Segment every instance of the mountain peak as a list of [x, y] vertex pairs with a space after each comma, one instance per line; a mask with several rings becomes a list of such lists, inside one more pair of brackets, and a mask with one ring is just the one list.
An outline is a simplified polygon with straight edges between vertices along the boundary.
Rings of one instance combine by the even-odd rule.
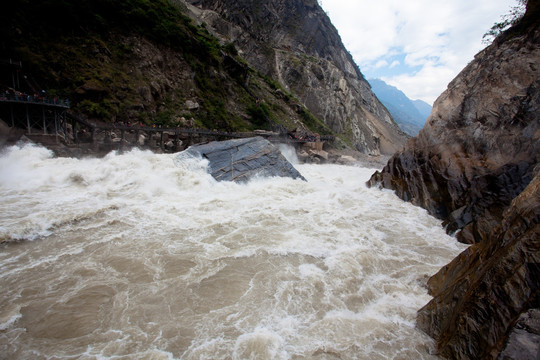
[[424, 125], [431, 111], [430, 105], [421, 100], [411, 100], [399, 89], [387, 83], [380, 79], [368, 79], [373, 91], [379, 99], [388, 110], [401, 129], [412, 136], [417, 135]]

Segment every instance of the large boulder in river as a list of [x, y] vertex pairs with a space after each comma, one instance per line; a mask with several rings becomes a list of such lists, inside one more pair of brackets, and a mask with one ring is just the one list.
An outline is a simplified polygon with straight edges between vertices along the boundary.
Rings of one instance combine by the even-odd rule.
[[267, 140], [260, 137], [253, 137], [217, 142], [211, 142], [206, 144], [196, 145], [190, 147], [184, 151], [182, 156], [200, 156], [209, 160], [209, 171], [214, 178], [220, 181], [224, 180], [229, 181], [243, 182], [248, 180], [255, 176], [274, 177], [289, 177], [295, 179], [305, 179], [280, 152], [274, 145]]
[[425, 208], [433, 215], [443, 220], [448, 232], [457, 234], [457, 239], [473, 245], [428, 281], [428, 289], [434, 299], [419, 312], [418, 326], [436, 340], [439, 354], [452, 359], [496, 359], [503, 349], [515, 348], [508, 340], [522, 315], [540, 307], [540, 174], [540, 17], [538, 0], [529, 0], [525, 17], [516, 26], [497, 38], [493, 44], [484, 50], [449, 84], [448, 88], [437, 100], [424, 129], [401, 150], [394, 155], [383, 170], [374, 174], [369, 183], [394, 189], [398, 196]]

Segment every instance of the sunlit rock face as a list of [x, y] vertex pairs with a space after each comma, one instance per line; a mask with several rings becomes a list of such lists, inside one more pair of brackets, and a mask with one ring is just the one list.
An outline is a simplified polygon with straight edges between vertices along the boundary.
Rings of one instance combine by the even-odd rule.
[[321, 119], [336, 133], [345, 135], [356, 149], [365, 153], [376, 155], [381, 153], [390, 155], [401, 148], [408, 138], [395, 123], [386, 109], [375, 96], [351, 56], [344, 47], [338, 34], [328, 17], [315, 0], [306, 1], [296, 0], [260, 1], [240, 0], [187, 0], [191, 10], [198, 20], [225, 42], [232, 42], [249, 64], [262, 73], [278, 80], [285, 89], [292, 92], [311, 112]]
[[395, 189], [398, 196], [425, 208], [433, 215], [444, 220], [449, 232], [459, 230], [458, 239], [466, 243], [475, 243], [486, 239], [494, 226], [498, 225], [504, 210], [510, 203], [532, 180], [534, 166], [539, 162], [540, 114], [540, 65], [539, 32], [532, 30], [526, 34], [493, 45], [482, 52], [449, 84], [448, 88], [437, 100], [424, 128], [419, 135], [408, 142], [405, 148], [394, 155], [381, 173], [377, 172], [369, 182], [373, 185], [378, 183], [387, 188]]
[[428, 288], [434, 299], [418, 312], [418, 326], [437, 340], [438, 350], [444, 357], [461, 359], [478, 358], [497, 358], [503, 349], [510, 352], [517, 347], [508, 340], [521, 315], [540, 307], [539, 286], [540, 280], [540, 175], [540, 30], [538, 24], [538, 2], [529, 1], [527, 13], [522, 23], [499, 38], [481, 53], [449, 84], [448, 88], [438, 99], [424, 129], [401, 150], [392, 157], [385, 168], [372, 176], [368, 184], [394, 189], [401, 198], [425, 208], [433, 215], [443, 220], [448, 232], [456, 232], [458, 240], [473, 245], [428, 281]]

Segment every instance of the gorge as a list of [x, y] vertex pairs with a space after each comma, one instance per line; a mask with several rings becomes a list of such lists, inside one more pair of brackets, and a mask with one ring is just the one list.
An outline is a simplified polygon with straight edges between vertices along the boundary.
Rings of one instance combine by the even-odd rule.
[[[280, 148], [299, 171], [288, 178], [255, 176], [247, 182], [215, 181], [221, 174], [203, 157], [153, 153], [139, 149], [97, 157], [56, 157], [44, 147], [19, 142], [0, 151], [0, 287], [0, 353], [7, 358], [244, 359], [437, 359], [509, 359], [539, 357], [540, 180], [539, 1], [529, 1], [525, 18], [475, 57], [438, 99], [424, 129], [413, 139], [402, 133], [370, 88], [317, 1], [138, 0], [48, 1], [40, 2], [10, 2], [0, 18], [2, 56], [16, 56], [49, 94], [70, 98], [75, 112], [93, 121], [240, 131], [281, 128], [336, 136], [336, 150], [356, 151], [368, 156], [393, 155], [383, 170], [354, 166], [299, 164], [293, 148]], [[200, 146], [201, 155], [215, 145]]]
[[[0, 31], [9, 35], [1, 39], [2, 56], [22, 61], [26, 78], [33, 79], [24, 91], [33, 93], [32, 85], [38, 84], [50, 94], [71, 98], [73, 110], [96, 122], [195, 127], [228, 131], [270, 130], [281, 127], [337, 137], [336, 146], [374, 155], [392, 155], [407, 139], [375, 96], [343, 45], [337, 32], [315, 0], [308, 1], [255, 2], [219, 1], [213, 2], [132, 0], [124, 2], [102, 0], [94, 2], [68, 2], [50, 0], [44, 3], [13, 2], [1, 16]], [[12, 78], [7, 72], [2, 78]], [[8, 111], [1, 116], [9, 117]]]
[[507, 342], [511, 334], [521, 327], [519, 318], [530, 313], [538, 320], [540, 264], [540, 195], [538, 191], [540, 148], [540, 79], [537, 65], [540, 61], [539, 1], [528, 1], [526, 14], [519, 23], [496, 39], [493, 44], [481, 52], [449, 85], [447, 90], [438, 98], [423, 130], [391, 158], [383, 170], [374, 174], [368, 183], [394, 189], [399, 197], [425, 208], [433, 215], [443, 220], [447, 231], [455, 234], [459, 241], [473, 245], [429, 280], [428, 287], [434, 299], [419, 311], [418, 326], [436, 339], [439, 352], [447, 358], [497, 358], [505, 347], [514, 347], [513, 351], [501, 358], [525, 358], [529, 352], [533, 358], [539, 355], [538, 345], [525, 346], [522, 342], [539, 343], [540, 335], [534, 327], [525, 331], [520, 346]]

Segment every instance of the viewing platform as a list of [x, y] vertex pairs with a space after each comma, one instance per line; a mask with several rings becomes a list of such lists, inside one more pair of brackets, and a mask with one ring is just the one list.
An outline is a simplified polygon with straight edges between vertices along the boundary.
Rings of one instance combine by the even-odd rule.
[[322, 149], [322, 143], [334, 141], [334, 136], [309, 136], [303, 137], [288, 131], [284, 128], [274, 131], [257, 130], [249, 132], [230, 132], [205, 129], [182, 127], [164, 127], [156, 125], [150, 126], [140, 124], [106, 123], [97, 123], [87, 120], [68, 111], [67, 116], [68, 121], [64, 135], [67, 141], [72, 141], [76, 143], [92, 143], [98, 146], [112, 148], [110, 149], [135, 147], [155, 149], [159, 147], [162, 151], [171, 152], [180, 151], [191, 145], [212, 141], [254, 137], [260, 136], [274, 143], [287, 143], [293, 145], [301, 145], [307, 143], [318, 143]]
[[9, 92], [0, 93], [0, 118], [5, 121], [8, 125], [14, 128], [24, 129], [26, 134], [55, 135], [61, 132], [65, 129], [66, 121], [66, 114], [70, 106], [69, 100], [61, 99], [57, 97], [50, 97], [34, 95], [30, 95], [19, 92]]
[[0, 102], [5, 103], [9, 103], [31, 105], [35, 105], [68, 109], [70, 108], [70, 104], [69, 100], [65, 99], [60, 99], [56, 97], [51, 98], [34, 95], [5, 93], [0, 95]]

